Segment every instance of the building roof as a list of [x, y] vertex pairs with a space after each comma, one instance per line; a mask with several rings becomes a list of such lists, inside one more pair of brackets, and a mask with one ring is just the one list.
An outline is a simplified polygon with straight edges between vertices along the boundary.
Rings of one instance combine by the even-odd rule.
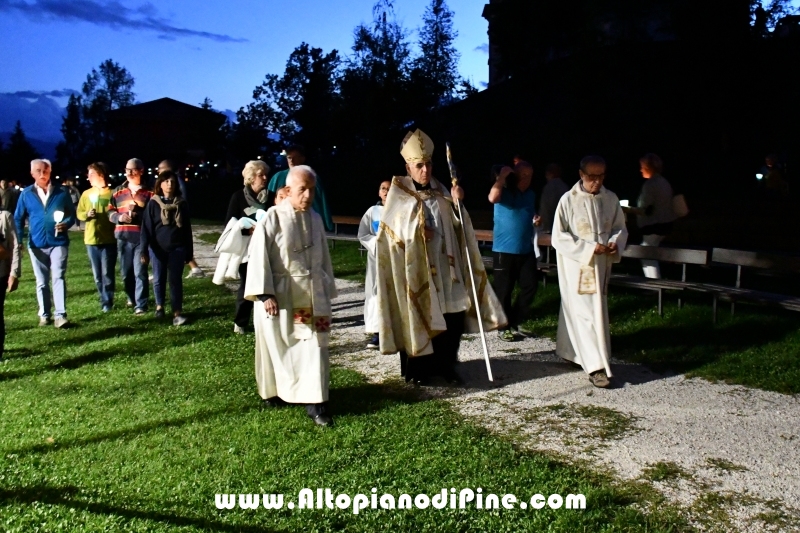
[[220, 126], [224, 123], [227, 117], [221, 113], [181, 102], [167, 97], [122, 108], [109, 112], [109, 118], [113, 120], [127, 119], [146, 120], [162, 120], [166, 118], [173, 121], [192, 121], [215, 122]]

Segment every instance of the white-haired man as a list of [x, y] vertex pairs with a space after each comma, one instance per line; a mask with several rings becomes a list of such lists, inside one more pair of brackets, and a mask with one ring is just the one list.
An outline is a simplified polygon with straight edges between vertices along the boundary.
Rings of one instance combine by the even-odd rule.
[[[27, 221], [29, 229], [28, 247], [36, 280], [37, 297], [39, 306], [40, 326], [48, 325], [51, 317], [51, 306], [55, 306], [54, 327], [61, 328], [68, 324], [66, 308], [66, 288], [65, 275], [67, 264], [69, 243], [68, 230], [74, 224], [76, 219], [74, 207], [69, 194], [63, 187], [57, 186], [50, 181], [52, 166], [48, 159], [36, 159], [31, 162], [31, 174], [35, 183], [21, 192], [15, 212], [15, 220], [18, 242], [22, 243], [23, 229]], [[50, 285], [52, 280], [52, 294]]]
[[380, 317], [379, 340], [381, 353], [388, 354], [400, 352], [401, 372], [407, 381], [426, 386], [433, 377], [439, 377], [450, 383], [462, 382], [456, 371], [460, 341], [463, 332], [478, 332], [478, 320], [465, 253], [470, 253], [481, 315], [487, 331], [506, 325], [507, 321], [501, 305], [488, 281], [467, 210], [462, 209], [463, 220], [459, 220], [453, 199], [463, 199], [464, 191], [457, 185], [449, 189], [432, 176], [433, 141], [423, 132], [419, 130], [407, 134], [401, 147], [401, 154], [406, 162], [407, 176], [394, 178], [388, 193], [376, 241], [377, 267], [377, 306]]
[[249, 248], [245, 298], [262, 303], [254, 305], [256, 379], [259, 394], [266, 406], [277, 407], [289, 403], [306, 405], [307, 412], [316, 424], [326, 426], [334, 423], [327, 408], [329, 385], [329, 360], [328, 343], [331, 324], [331, 300], [337, 295], [323, 222], [319, 215], [311, 209], [315, 193], [316, 175], [309, 166], [299, 165], [292, 168], [287, 177], [288, 196], [282, 203], [269, 209], [266, 216], [257, 224]]
[[580, 163], [580, 179], [567, 194], [563, 195], [556, 209], [552, 233], [552, 246], [556, 249], [561, 303], [557, 339], [557, 354], [564, 359], [580, 365], [589, 376], [593, 386], [604, 388], [610, 385], [610, 338], [607, 302], [607, 289], [613, 263], [619, 262], [627, 240], [627, 234], [624, 215], [617, 196], [603, 186], [606, 170], [606, 162], [598, 156], [587, 156]]

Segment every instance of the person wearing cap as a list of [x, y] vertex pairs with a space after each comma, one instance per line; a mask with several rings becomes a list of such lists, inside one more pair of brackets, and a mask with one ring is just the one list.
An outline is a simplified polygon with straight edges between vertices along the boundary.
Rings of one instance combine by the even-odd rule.
[[[289, 171], [295, 166], [306, 164], [306, 155], [305, 148], [298, 144], [293, 144], [286, 149], [281, 155], [285, 156], [289, 168], [275, 173], [270, 180], [267, 187], [268, 191], [268, 204], [273, 204], [278, 191], [282, 188], [286, 186], [286, 181]], [[317, 176], [316, 186], [316, 190], [312, 207], [322, 218], [326, 231], [333, 232], [335, 228], [322, 184], [320, 179]]]
[[407, 134], [401, 146], [401, 154], [405, 160], [408, 175], [394, 177], [382, 215], [376, 242], [377, 268], [377, 306], [380, 317], [379, 330], [380, 351], [384, 354], [400, 352], [401, 372], [407, 382], [423, 385], [430, 384], [432, 378], [439, 377], [450, 383], [462, 382], [456, 371], [460, 341], [463, 332], [478, 332], [478, 318], [465, 254], [469, 252], [479, 301], [480, 317], [486, 330], [490, 331], [506, 325], [507, 321], [501, 305], [489, 283], [468, 213], [462, 206], [460, 219], [456, 201], [463, 200], [464, 192], [458, 184], [449, 189], [432, 175], [433, 142], [423, 131], [417, 130]]
[[[163, 172], [167, 171], [171, 171], [175, 173], [178, 185], [182, 197], [188, 204], [188, 200], [186, 186], [179, 174], [175, 164], [170, 160], [165, 160], [160, 162], [157, 168], [159, 175]], [[187, 264], [190, 270], [186, 277], [187, 278], [204, 278], [206, 275], [204, 271], [200, 268], [194, 257], [191, 257]], [[160, 191], [154, 191], [157, 195]]]

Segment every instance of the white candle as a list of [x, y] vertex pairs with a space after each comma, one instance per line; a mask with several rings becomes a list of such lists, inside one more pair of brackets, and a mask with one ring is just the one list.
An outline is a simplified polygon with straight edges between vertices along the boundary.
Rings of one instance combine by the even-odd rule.
[[629, 207], [629, 200], [620, 200], [620, 206], [625, 207]]
[[[62, 222], [65, 214], [63, 211], [55, 211], [53, 215], [55, 223], [57, 225]], [[59, 231], [56, 227], [55, 233], [56, 237], [59, 233]]]

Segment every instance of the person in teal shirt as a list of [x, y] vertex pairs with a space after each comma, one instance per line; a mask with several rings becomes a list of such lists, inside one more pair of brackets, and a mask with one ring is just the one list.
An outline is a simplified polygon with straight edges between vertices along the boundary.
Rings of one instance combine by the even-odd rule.
[[[290, 169], [296, 166], [305, 164], [306, 159], [304, 146], [293, 144], [285, 152], [289, 168], [278, 172], [273, 175], [268, 185], [269, 197], [268, 195], [267, 205], [273, 205], [277, 191], [283, 188], [286, 184], [286, 178]], [[326, 231], [333, 232], [334, 228], [332, 217], [321, 182], [317, 175], [315, 194], [312, 207], [322, 218]]]

